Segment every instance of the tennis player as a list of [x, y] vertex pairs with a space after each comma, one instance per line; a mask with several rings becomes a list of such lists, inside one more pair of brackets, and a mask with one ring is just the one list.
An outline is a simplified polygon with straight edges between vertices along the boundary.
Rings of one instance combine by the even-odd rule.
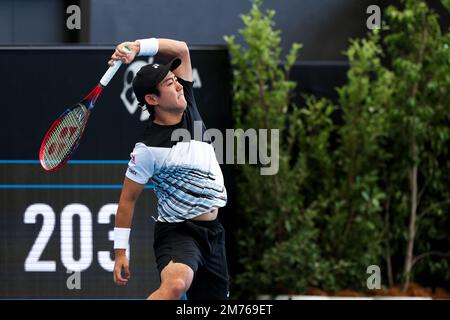
[[[186, 293], [188, 299], [213, 299], [222, 300], [228, 298], [229, 279], [226, 256], [224, 228], [218, 220], [218, 208], [226, 206], [227, 196], [222, 173], [215, 155], [214, 149], [208, 137], [204, 136], [205, 128], [194, 97], [190, 56], [186, 43], [169, 39], [151, 38], [122, 43], [118, 45], [108, 64], [112, 65], [116, 59], [130, 64], [136, 56], [155, 56], [165, 58], [168, 63], [162, 64], [154, 63], [142, 67], [133, 80], [133, 89], [140, 106], [146, 106], [151, 114], [147, 127], [141, 139], [136, 143], [126, 172], [115, 221], [114, 238], [115, 259], [114, 280], [117, 285], [125, 285], [130, 277], [129, 262], [125, 252], [128, 244], [133, 213], [136, 201], [149, 179], [153, 181], [158, 202], [158, 216], [154, 231], [154, 251], [160, 276], [160, 287], [149, 295], [148, 299], [179, 299]], [[177, 129], [187, 130], [192, 138], [187, 141], [174, 141], [171, 134]], [[194, 140], [194, 122], [201, 121], [202, 137], [198, 140]], [[125, 46], [131, 49], [132, 53], [126, 53]]]

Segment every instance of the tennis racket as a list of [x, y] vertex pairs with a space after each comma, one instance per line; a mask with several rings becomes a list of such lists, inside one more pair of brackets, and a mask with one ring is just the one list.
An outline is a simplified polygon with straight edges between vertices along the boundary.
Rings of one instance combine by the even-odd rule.
[[[98, 98], [122, 64], [122, 60], [117, 60], [106, 72], [101, 79], [98, 85], [81, 101], [72, 107], [63, 112], [53, 123], [45, 135], [39, 151], [39, 159], [42, 166], [46, 171], [53, 171], [65, 165], [78, 146], [80, 142], [87, 124], [90, 114]], [[127, 47], [126, 51], [130, 51]]]

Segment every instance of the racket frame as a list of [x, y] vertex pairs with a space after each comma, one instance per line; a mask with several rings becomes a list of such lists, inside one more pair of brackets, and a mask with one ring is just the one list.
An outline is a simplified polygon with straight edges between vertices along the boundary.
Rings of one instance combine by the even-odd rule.
[[[74, 106], [66, 110], [55, 120], [51, 126], [47, 131], [41, 144], [39, 155], [39, 159], [42, 167], [47, 171], [53, 171], [61, 167], [67, 163], [71, 156], [77, 148], [83, 136], [89, 117], [97, 99], [113, 77], [122, 64], [122, 60], [118, 60], [108, 69], [100, 80], [97, 86], [80, 102]], [[75, 108], [79, 106], [79, 104], [83, 104], [83, 105], [87, 110], [87, 114], [83, 125], [81, 129], [82, 130], [77, 140], [73, 142], [70, 151], [67, 156], [54, 167], [50, 168], [45, 165], [44, 157], [44, 153], [46, 145], [51, 136], [51, 134], [55, 128], [62, 120], [66, 114], [70, 112]], [[125, 52], [130, 53], [131, 49], [128, 47], [126, 45], [123, 49]]]
[[[43, 169], [50, 172], [55, 170], [65, 165], [78, 147], [82, 137], [83, 137], [88, 120], [90, 116], [91, 112], [95, 105], [96, 100], [101, 94], [104, 87], [100, 84], [98, 84], [83, 100], [70, 108], [65, 110], [53, 123], [47, 131], [42, 143], [39, 153], [39, 158], [41, 165]], [[72, 146], [70, 151], [64, 159], [54, 167], [49, 168], [45, 163], [44, 158], [44, 153], [47, 143], [51, 136], [53, 132], [54, 128], [58, 126], [66, 115], [79, 106], [81, 103], [87, 110], [86, 119], [85, 117], [83, 125], [81, 128], [81, 133]]]

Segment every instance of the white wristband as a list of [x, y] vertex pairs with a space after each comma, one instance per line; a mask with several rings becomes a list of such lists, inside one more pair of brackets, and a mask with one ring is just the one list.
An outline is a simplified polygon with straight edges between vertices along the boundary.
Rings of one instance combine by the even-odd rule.
[[121, 228], [115, 227], [114, 230], [114, 249], [126, 249], [128, 248], [129, 238], [131, 230], [130, 228]]
[[138, 56], [153, 56], [157, 54], [159, 48], [159, 44], [158, 39], [154, 38], [151, 38], [147, 39], [140, 39], [136, 40], [139, 41], [140, 45], [140, 50], [138, 54]]

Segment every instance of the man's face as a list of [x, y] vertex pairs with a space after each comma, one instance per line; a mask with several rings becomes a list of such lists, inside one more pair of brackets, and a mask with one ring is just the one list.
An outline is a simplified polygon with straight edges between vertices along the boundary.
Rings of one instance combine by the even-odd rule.
[[166, 111], [172, 112], [181, 113], [186, 109], [187, 103], [184, 96], [183, 87], [177, 80], [177, 78], [170, 70], [165, 78], [157, 85], [160, 95], [158, 98], [158, 106], [162, 109]]

